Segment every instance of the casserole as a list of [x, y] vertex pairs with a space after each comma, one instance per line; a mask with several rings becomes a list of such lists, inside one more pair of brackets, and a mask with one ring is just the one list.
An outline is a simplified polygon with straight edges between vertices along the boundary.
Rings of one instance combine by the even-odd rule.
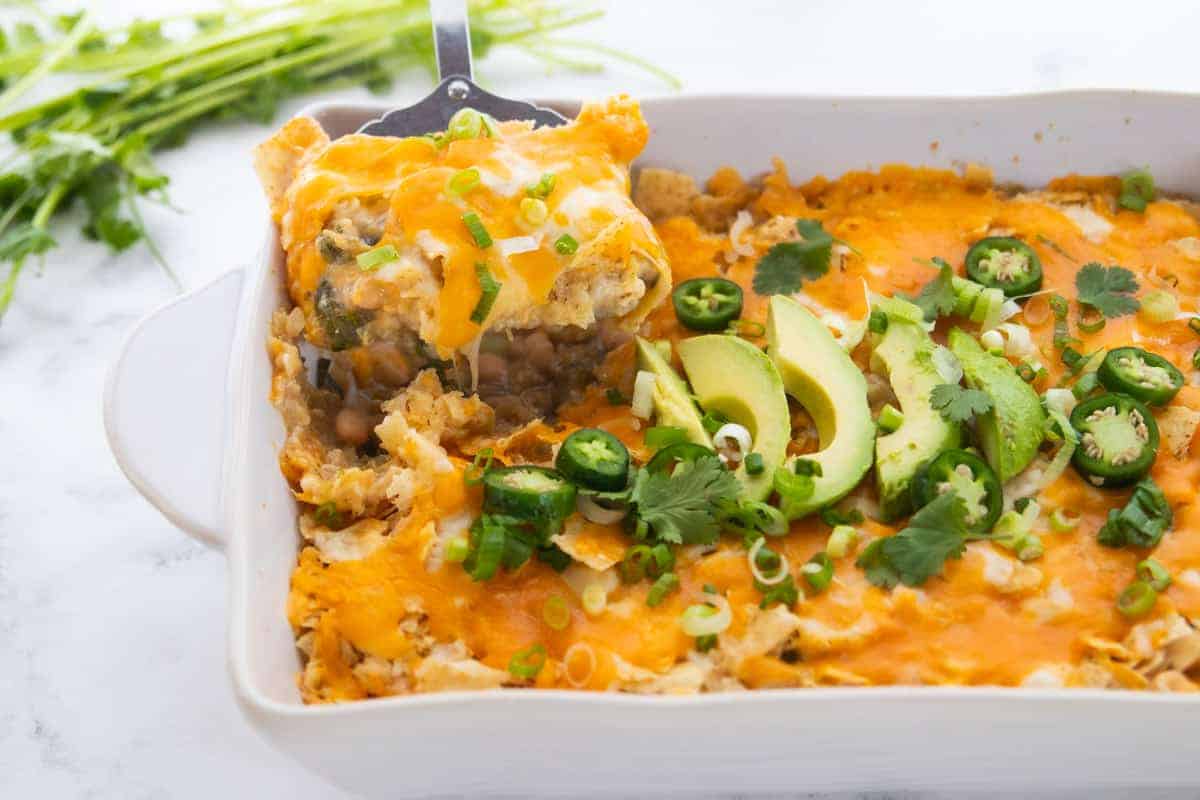
[[[433, 792], [565, 792], [598, 785], [641, 794], [692, 789], [741, 791], [926, 786], [985, 787], [1174, 784], [1193, 782], [1200, 745], [1187, 735], [1195, 698], [1072, 690], [891, 688], [781, 691], [685, 698], [652, 698], [539, 693], [448, 694], [327, 707], [302, 707], [292, 679], [297, 659], [281, 609], [295, 555], [295, 504], [275, 462], [284, 429], [267, 398], [271, 370], [263, 343], [271, 314], [281, 301], [280, 251], [271, 234], [256, 274], [230, 273], [141, 322], [111, 373], [106, 393], [106, 424], [116, 457], [134, 484], [176, 524], [230, 553], [231, 664], [238, 698], [251, 720], [280, 747], [341, 785], [363, 793], [424, 795]], [[1105, 174], [1148, 165], [1168, 192], [1200, 191], [1200, 169], [1187, 144], [1188, 125], [1200, 112], [1200, 97], [1100, 92], [989, 99], [850, 99], [740, 96], [651, 100], [642, 104], [653, 133], [642, 162], [704, 176], [726, 163], [747, 174], [761, 169], [766, 154], [778, 153], [794, 175], [837, 174], [890, 162], [941, 165], [983, 160], [1001, 180], [1037, 185], [1066, 172]], [[323, 106], [309, 110], [333, 136], [353, 130], [382, 109]], [[203, 324], [207, 331], [233, 331], [226, 376], [227, 340], [189, 336]], [[752, 119], [754, 128], [716, 127], [713, 119]], [[156, 415], [169, 401], [179, 412], [175, 420]], [[174, 453], [195, 454], [183, 464]]]

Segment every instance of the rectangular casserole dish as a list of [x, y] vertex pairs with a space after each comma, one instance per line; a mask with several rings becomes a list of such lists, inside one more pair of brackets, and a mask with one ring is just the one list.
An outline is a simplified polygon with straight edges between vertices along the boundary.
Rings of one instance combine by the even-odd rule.
[[[357, 794], [392, 797], [458, 793], [567, 794], [601, 790], [635, 795], [690, 791], [805, 791], [913, 787], [990, 788], [1200, 784], [1200, 738], [1194, 735], [1200, 697], [1071, 690], [900, 687], [779, 690], [689, 697], [650, 697], [546, 691], [436, 694], [329, 706], [303, 706], [295, 682], [298, 659], [283, 608], [298, 546], [295, 504], [276, 462], [285, 431], [268, 398], [271, 369], [265, 345], [271, 313], [282, 303], [282, 254], [271, 225], [260, 262], [251, 272], [234, 271], [151, 314], [137, 326], [110, 372], [105, 398], [105, 423], [116, 458], [134, 485], [176, 525], [226, 552], [230, 562], [230, 662], [237, 698], [256, 729], [299, 762]], [[978, 161], [994, 169], [997, 181], [1036, 186], [1065, 173], [1109, 174], [1147, 165], [1165, 191], [1200, 195], [1200, 158], [1189, 127], [1200, 121], [1200, 96], [1098, 91], [987, 98], [850, 98], [746, 95], [678, 97], [643, 101], [652, 138], [639, 163], [678, 169], [702, 178], [724, 164], [750, 176], [768, 169], [772, 155], [781, 157], [795, 180], [893, 163], [947, 167]], [[336, 137], [387, 111], [377, 106], [318, 105], [307, 109]], [[574, 103], [550, 101], [545, 104], [571, 113]]]

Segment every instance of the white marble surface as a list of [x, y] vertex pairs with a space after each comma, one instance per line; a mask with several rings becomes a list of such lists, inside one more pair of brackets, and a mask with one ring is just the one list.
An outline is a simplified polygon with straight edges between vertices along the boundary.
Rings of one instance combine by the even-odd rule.
[[[155, 513], [127, 484], [108, 454], [100, 419], [100, 390], [105, 370], [133, 321], [174, 294], [172, 288], [142, 248], [116, 258], [66, 232], [59, 249], [21, 284], [15, 306], [0, 327], [0, 795], [6, 797], [183, 798], [225, 796], [337, 798], [345, 795], [307, 775], [256, 737], [236, 709], [225, 671], [225, 570], [222, 556], [191, 541]], [[1198, 90], [1194, 40], [1200, 9], [1194, 2], [1056, 3], [1017, 0], [1000, 6], [951, 0], [928, 2], [617, 0], [585, 36], [649, 56], [686, 79], [687, 91], [753, 90], [867, 93], [996, 93], [1064, 87], [1106, 86]], [[250, 263], [258, 245], [263, 209], [247, 155], [267, 129], [235, 124], [199, 134], [185, 148], [162, 156], [179, 214], [156, 208], [148, 212], [160, 246], [187, 286], [195, 286], [231, 266]], [[653, 79], [619, 67], [599, 75], [551, 74], [520, 56], [485, 64], [480, 76], [503, 94], [596, 96], [620, 89], [642, 94], [663, 90]], [[397, 84], [393, 99], [401, 106], [427, 91], [426, 79], [417, 74]], [[94, 2], [108, 16], [166, 5], [145, 0]], [[1194, 790], [1137, 792], [1143, 800], [1196, 797]]]

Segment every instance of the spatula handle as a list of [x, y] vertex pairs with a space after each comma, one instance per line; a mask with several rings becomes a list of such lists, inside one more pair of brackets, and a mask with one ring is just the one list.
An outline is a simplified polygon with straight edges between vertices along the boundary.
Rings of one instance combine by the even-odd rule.
[[469, 34], [467, 0], [430, 0], [431, 15], [433, 23], [436, 58], [441, 81], [453, 77], [473, 78], [471, 46]]

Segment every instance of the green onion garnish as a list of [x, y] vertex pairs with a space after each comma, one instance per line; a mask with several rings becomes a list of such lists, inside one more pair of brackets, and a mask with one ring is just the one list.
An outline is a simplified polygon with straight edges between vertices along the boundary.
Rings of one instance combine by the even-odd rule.
[[715, 633], [702, 636], [696, 637], [695, 642], [695, 649], [699, 652], [703, 653], [709, 651], [718, 644], [718, 637]]
[[608, 387], [605, 392], [606, 401], [611, 405], [621, 405], [627, 402], [627, 400], [623, 394], [616, 388]]
[[1188, 322], [1188, 326], [1195, 334], [1200, 334], [1200, 316], [1190, 318]]
[[479, 530], [476, 546], [471, 558], [464, 562], [464, 567], [468, 572], [473, 581], [485, 581], [491, 579], [497, 572], [506, 547], [507, 534], [504, 526], [493, 524], [482, 524]]
[[819, 477], [823, 476], [823, 469], [820, 463], [809, 459], [799, 458], [793, 462], [793, 469], [796, 475], [807, 476], [814, 476]]
[[471, 108], [463, 108], [456, 112], [449, 120], [447, 134], [451, 140], [464, 139], [471, 139], [480, 137], [484, 125], [482, 115], [477, 111]]
[[479, 169], [471, 167], [459, 171], [450, 178], [447, 184], [447, 191], [452, 194], [460, 196], [465, 194], [477, 187], [480, 183], [481, 178]]
[[1063, 364], [1069, 368], [1073, 372], [1077, 372], [1085, 360], [1084, 356], [1073, 347], [1065, 347], [1060, 357]]
[[858, 538], [858, 531], [852, 526], [843, 524], [835, 527], [829, 536], [825, 552], [832, 558], [843, 558], [854, 548]]
[[1079, 524], [1080, 520], [1079, 516], [1061, 508], [1055, 510], [1050, 517], [1050, 525], [1053, 530], [1060, 533], [1067, 532], [1075, 528]]
[[503, 284], [493, 278], [486, 263], [478, 262], [474, 265], [481, 290], [481, 295], [470, 316], [472, 322], [482, 325], [487, 318]]
[[744, 464], [747, 475], [759, 475], [763, 473], [765, 468], [763, 457], [760, 453], [752, 452], [745, 457]]
[[714, 410], [706, 411], [701, 420], [702, 427], [708, 432], [710, 436], [714, 434], [724, 425], [729, 422], [729, 418], [721, 412]]
[[364, 271], [372, 271], [387, 263], [393, 262], [399, 259], [399, 254], [393, 245], [388, 244], [380, 246], [368, 251], [359, 254], [356, 259], [359, 268]]
[[529, 226], [538, 226], [544, 223], [548, 216], [548, 209], [545, 202], [539, 199], [527, 197], [521, 200], [519, 207], [522, 220]]
[[877, 424], [881, 430], [887, 433], [891, 433], [897, 430], [904, 422], [904, 417], [903, 413], [889, 403], [883, 406], [877, 420]]
[[483, 479], [483, 475], [491, 465], [493, 457], [493, 449], [489, 447], [478, 451], [475, 455], [472, 464], [467, 467], [464, 471], [464, 483], [468, 486], [476, 486], [482, 484]]
[[463, 214], [461, 218], [476, 244], [481, 249], [492, 247], [493, 241], [477, 213], [473, 212], [468, 212]]
[[500, 133], [495, 119], [487, 114], [482, 114], [482, 123], [484, 135], [490, 138], [498, 138]]
[[553, 191], [555, 184], [555, 175], [552, 173], [545, 173], [541, 177], [538, 183], [527, 186], [525, 191], [528, 197], [544, 200]]
[[447, 562], [458, 563], [465, 561], [469, 554], [470, 547], [467, 537], [459, 536], [449, 540], [446, 545], [444, 558]]
[[532, 679], [540, 672], [546, 660], [546, 648], [540, 644], [535, 644], [528, 648], [518, 651], [511, 657], [508, 667], [509, 672], [515, 677], [526, 679]]
[[1156, 192], [1154, 179], [1147, 169], [1140, 169], [1128, 172], [1121, 176], [1121, 186], [1118, 201], [1118, 206], [1137, 212], [1144, 212], [1149, 202], [1155, 198]]
[[314, 510], [314, 520], [325, 527], [332, 528], [340, 527], [342, 520], [342, 515], [335, 502], [331, 501], [321, 504]]
[[1093, 334], [1102, 330], [1106, 325], [1106, 318], [1098, 311], [1089, 307], [1081, 308], [1081, 312], [1076, 326], [1083, 332], [1087, 334]]
[[834, 563], [828, 554], [822, 551], [817, 553], [804, 565], [799, 569], [807, 582], [815, 592], [820, 593], [827, 589], [832, 582], [834, 571]]
[[653, 426], [645, 430], [644, 442], [646, 446], [655, 449], [661, 449], [671, 445], [687, 441], [687, 432], [682, 428], [671, 426]]
[[1077, 400], [1081, 400], [1097, 388], [1099, 384], [1099, 377], [1094, 373], [1090, 372], [1082, 375], [1080, 377], [1072, 388], [1072, 392]]
[[574, 255], [578, 249], [579, 245], [578, 241], [568, 234], [562, 234], [555, 242], [554, 247], [559, 254], [566, 255]]
[[591, 616], [595, 616], [603, 612], [607, 603], [607, 593], [602, 585], [598, 583], [593, 583], [586, 586], [581, 595], [581, 599], [583, 607], [586, 613]]
[[1014, 501], [1013, 507], [1018, 513], [1022, 513], [1034, 501], [1032, 497], [1027, 496], [1019, 498]]
[[1175, 294], [1170, 291], [1162, 289], [1156, 289], [1145, 294], [1141, 299], [1141, 307], [1139, 311], [1142, 316], [1154, 323], [1162, 324], [1174, 321], [1179, 313], [1179, 302]]
[[1118, 597], [1116, 603], [1117, 610], [1127, 617], [1141, 617], [1150, 611], [1157, 601], [1158, 593], [1149, 582], [1142, 580], [1137, 580], [1124, 589]]
[[647, 596], [646, 604], [650, 607], [656, 607], [661, 604], [667, 595], [675, 591], [679, 588], [680, 582], [676, 574], [672, 572], [668, 572], [661, 575], [652, 586]]
[[548, 597], [543, 605], [542, 613], [543, 621], [552, 629], [556, 631], [563, 631], [569, 624], [571, 619], [570, 610], [566, 600], [562, 596], [555, 594]]
[[1023, 380], [1028, 383], [1031, 383], [1037, 379], [1039, 373], [1028, 362], [1021, 362], [1016, 368], [1018, 373]]
[[1136, 568], [1137, 574], [1140, 579], [1150, 584], [1153, 589], [1158, 592], [1165, 591], [1172, 582], [1172, 578], [1168, 570], [1162, 563], [1151, 557], [1140, 562]]
[[868, 320], [868, 328], [871, 333], [882, 334], [886, 332], [889, 324], [887, 315], [885, 312], [876, 309], [871, 311]]
[[652, 558], [650, 547], [643, 544], [638, 544], [630, 547], [626, 552], [623, 559], [620, 563], [618, 569], [623, 581], [627, 583], [636, 583], [645, 577], [647, 565]]
[[1192, 361], [1193, 367], [1200, 370], [1200, 349], [1197, 349], [1193, 354]]

